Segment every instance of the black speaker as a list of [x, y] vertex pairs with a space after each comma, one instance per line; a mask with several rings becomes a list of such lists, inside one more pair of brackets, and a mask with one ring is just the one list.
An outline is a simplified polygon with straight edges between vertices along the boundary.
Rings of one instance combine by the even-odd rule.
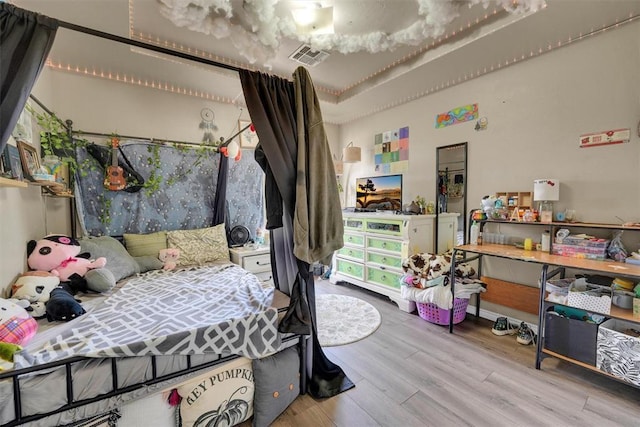
[[238, 225], [233, 227], [229, 233], [229, 243], [231, 247], [237, 246], [241, 246], [247, 243], [250, 237], [250, 233], [247, 227], [240, 225]]

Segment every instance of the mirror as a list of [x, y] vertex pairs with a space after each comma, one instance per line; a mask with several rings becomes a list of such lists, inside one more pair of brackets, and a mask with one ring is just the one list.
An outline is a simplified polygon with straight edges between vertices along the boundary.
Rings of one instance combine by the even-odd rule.
[[437, 230], [435, 238], [435, 245], [438, 254], [445, 252], [454, 246], [466, 243], [467, 215], [467, 203], [466, 199], [467, 187], [467, 142], [436, 147], [436, 218]]

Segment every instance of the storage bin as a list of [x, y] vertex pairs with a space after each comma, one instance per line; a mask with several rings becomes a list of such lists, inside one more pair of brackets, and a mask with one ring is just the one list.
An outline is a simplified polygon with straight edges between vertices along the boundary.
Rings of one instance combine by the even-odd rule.
[[[440, 325], [449, 325], [450, 321], [450, 310], [440, 308], [436, 304], [428, 303], [415, 303], [420, 317], [428, 322]], [[469, 299], [455, 298], [453, 304], [453, 323], [457, 324], [461, 322], [465, 319], [467, 307], [469, 302]]]
[[601, 370], [617, 377], [636, 386], [640, 386], [640, 338], [630, 335], [631, 332], [640, 330], [639, 324], [618, 319], [609, 319], [601, 324], [597, 336], [597, 355], [596, 366]]
[[602, 260], [607, 259], [607, 246], [601, 247], [594, 247], [578, 245], [562, 244], [553, 243], [552, 248], [552, 254], [570, 257], [587, 259]]
[[569, 286], [569, 291], [567, 297], [567, 305], [578, 308], [594, 312], [605, 314], [610, 314], [611, 305], [612, 297], [611, 299], [612, 292], [610, 287], [601, 286], [589, 284], [585, 284], [584, 287], [576, 287], [576, 281]]
[[550, 307], [545, 314], [544, 343], [544, 348], [557, 353], [593, 366], [596, 366], [596, 348], [598, 329], [598, 324], [586, 322], [581, 320], [567, 318], [553, 313], [553, 307]]

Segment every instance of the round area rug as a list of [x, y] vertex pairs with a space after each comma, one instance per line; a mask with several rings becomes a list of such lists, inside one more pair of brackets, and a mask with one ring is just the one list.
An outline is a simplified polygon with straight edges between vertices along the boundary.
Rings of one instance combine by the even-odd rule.
[[316, 311], [318, 319], [318, 339], [322, 347], [336, 346], [351, 343], [362, 339], [373, 333], [379, 326], [381, 322], [381, 317], [377, 309], [370, 304], [357, 298], [343, 295], [329, 294], [318, 294], [316, 298]]

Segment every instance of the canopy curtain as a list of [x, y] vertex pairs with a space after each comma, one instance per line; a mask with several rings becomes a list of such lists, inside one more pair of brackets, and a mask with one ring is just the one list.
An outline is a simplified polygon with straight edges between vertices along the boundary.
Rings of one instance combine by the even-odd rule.
[[[290, 295], [291, 303], [288, 311], [280, 326], [280, 331], [310, 334], [312, 341], [308, 391], [316, 398], [330, 397], [355, 386], [341, 368], [326, 357], [317, 339], [314, 278], [310, 271], [310, 263], [342, 246], [342, 224], [336, 180], [324, 181], [327, 173], [324, 169], [331, 156], [324, 160], [329, 151], [320, 111], [310, 78], [304, 68], [299, 68], [294, 75], [296, 83], [280, 78], [246, 70], [239, 71], [247, 107], [260, 141], [254, 156], [265, 172], [267, 227], [271, 233], [271, 252], [274, 280], [278, 289]], [[310, 204], [308, 200], [316, 198], [320, 203]], [[300, 244], [298, 240], [304, 235], [306, 241]], [[307, 224], [308, 230], [300, 229], [303, 224]], [[335, 215], [337, 206], [339, 217]]]
[[0, 2], [0, 152], [3, 151], [24, 107], [28, 97], [43, 66], [53, 43], [58, 26], [58, 21], [54, 19], [18, 8], [8, 3]]

